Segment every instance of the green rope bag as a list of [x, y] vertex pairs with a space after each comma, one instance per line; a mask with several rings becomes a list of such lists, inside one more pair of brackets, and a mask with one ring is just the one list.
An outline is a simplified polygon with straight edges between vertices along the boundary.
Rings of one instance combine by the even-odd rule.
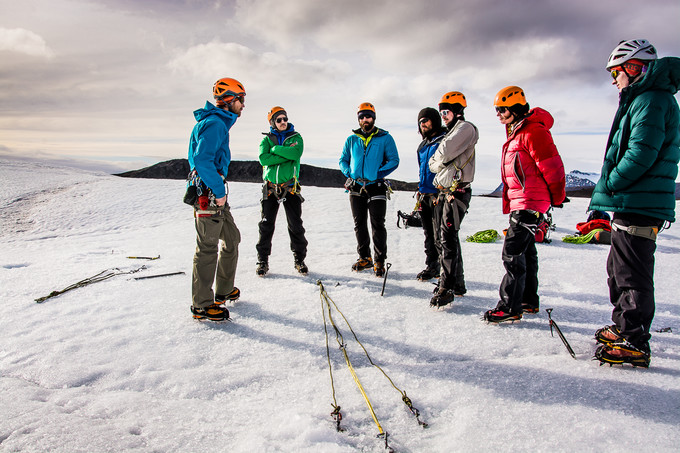
[[495, 230], [489, 229], [487, 230], [480, 231], [466, 238], [466, 242], [487, 243], [495, 242], [499, 238], [499, 233]]
[[561, 240], [568, 243], [581, 244], [589, 243], [597, 233], [604, 231], [603, 229], [595, 229], [584, 235], [580, 235], [580, 234], [564, 236]]

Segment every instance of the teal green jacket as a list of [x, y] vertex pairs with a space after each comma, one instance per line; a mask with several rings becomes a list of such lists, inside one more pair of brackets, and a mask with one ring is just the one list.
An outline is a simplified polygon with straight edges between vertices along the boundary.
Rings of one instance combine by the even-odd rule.
[[633, 213], [675, 222], [675, 180], [678, 174], [678, 163], [680, 159], [680, 110], [674, 95], [680, 87], [680, 58], [667, 57], [650, 62], [645, 77], [621, 90], [619, 105], [608, 140], [600, 179], [594, 189], [589, 209], [622, 213]]
[[284, 142], [279, 145], [280, 135], [273, 132], [266, 133], [260, 144], [259, 162], [263, 167], [263, 180], [278, 184], [284, 183], [294, 179], [296, 182], [299, 177], [300, 165], [300, 161], [304, 146], [302, 136], [297, 132], [293, 130], [285, 134]]

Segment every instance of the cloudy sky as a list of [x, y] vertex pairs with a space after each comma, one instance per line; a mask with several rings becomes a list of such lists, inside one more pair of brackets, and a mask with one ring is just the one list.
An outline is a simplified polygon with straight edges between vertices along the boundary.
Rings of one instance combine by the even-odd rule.
[[650, 40], [662, 56], [680, 56], [680, 1], [648, 0], [644, 3], [604, 0], [400, 0], [143, 0], [0, 0], [0, 154], [23, 158], [53, 159], [86, 168], [116, 171], [139, 168], [168, 159], [186, 157], [188, 137], [195, 121], [192, 112], [210, 98], [213, 81], [226, 76], [240, 80], [247, 87], [246, 109], [231, 133], [232, 158], [240, 160], [256, 159], [262, 132], [268, 128], [266, 113], [273, 105], [282, 105], [305, 140], [304, 163], [336, 168], [342, 145], [356, 124], [356, 107], [365, 100], [376, 104], [378, 125], [394, 135], [402, 160], [394, 178], [417, 181], [415, 150], [420, 139], [416, 127], [417, 112], [424, 106], [435, 106], [445, 92], [455, 90], [465, 93], [469, 102], [466, 117], [480, 128], [477, 177], [481, 186], [491, 188], [499, 181], [499, 150], [505, 136], [493, 110], [493, 99], [499, 88], [514, 84], [523, 87], [531, 105], [544, 107], [556, 117], [553, 133], [568, 170], [599, 171], [606, 139], [617, 104], [617, 92], [603, 68], [613, 47], [622, 39], [643, 38]]

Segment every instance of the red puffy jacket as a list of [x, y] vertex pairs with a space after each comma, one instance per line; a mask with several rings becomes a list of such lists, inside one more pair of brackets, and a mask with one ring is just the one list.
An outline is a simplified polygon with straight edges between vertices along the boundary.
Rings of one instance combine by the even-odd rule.
[[544, 213], [552, 206], [562, 204], [566, 196], [565, 189], [565, 174], [563, 162], [554, 143], [549, 130], [554, 123], [553, 117], [546, 111], [540, 108], [533, 108], [528, 114], [509, 134], [502, 152], [503, 214], [518, 210], [533, 210]]

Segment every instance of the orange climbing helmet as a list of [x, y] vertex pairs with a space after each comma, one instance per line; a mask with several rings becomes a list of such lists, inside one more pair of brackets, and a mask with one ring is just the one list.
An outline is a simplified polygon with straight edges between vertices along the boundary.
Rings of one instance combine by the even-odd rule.
[[466, 99], [463, 93], [456, 91], [452, 91], [443, 95], [439, 103], [440, 111], [442, 104], [446, 104], [453, 105], [458, 104], [464, 108], [467, 107]]
[[234, 97], [239, 97], [243, 98], [246, 94], [244, 87], [240, 82], [232, 78], [221, 78], [213, 85], [213, 95], [216, 101], [217, 105], [224, 105], [230, 103]]
[[494, 106], [499, 107], [511, 107], [517, 104], [526, 105], [527, 103], [523, 89], [517, 86], [508, 86], [499, 91], [496, 96], [494, 102]]
[[275, 106], [268, 112], [267, 117], [268, 122], [272, 123], [271, 122], [277, 115], [278, 117], [281, 111], [283, 114], [287, 114], [284, 108], [279, 106]]

